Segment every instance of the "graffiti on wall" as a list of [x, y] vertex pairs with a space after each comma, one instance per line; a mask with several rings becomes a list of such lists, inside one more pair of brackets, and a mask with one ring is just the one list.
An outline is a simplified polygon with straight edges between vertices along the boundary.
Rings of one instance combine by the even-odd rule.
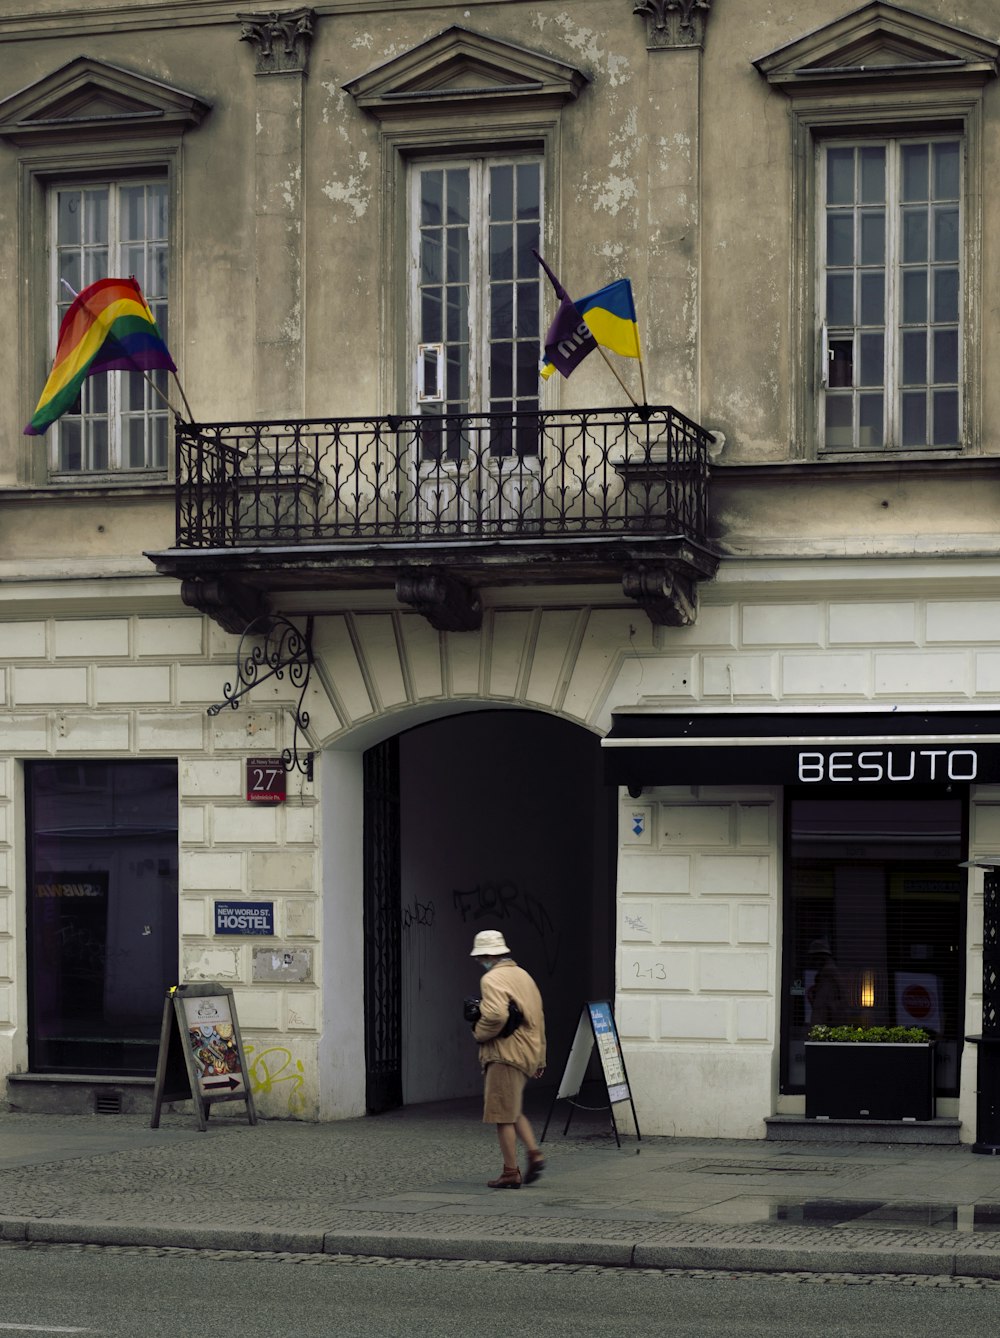
[[522, 892], [513, 882], [482, 883], [469, 890], [453, 889], [453, 903], [461, 915], [463, 923], [475, 922], [485, 918], [501, 921], [511, 920], [518, 916], [524, 920], [533, 934], [537, 935], [543, 949], [547, 973], [550, 977], [555, 974], [558, 962], [560, 937], [545, 906], [530, 893]]
[[429, 928], [433, 926], [435, 918], [435, 908], [433, 902], [422, 903], [414, 898], [412, 906], [403, 906], [401, 914], [401, 921], [403, 930], [407, 930], [415, 925]]
[[[247, 1045], [245, 1049], [248, 1062], [248, 1074], [253, 1095], [276, 1092], [280, 1095], [287, 1095], [287, 1110], [291, 1116], [304, 1114], [306, 1102], [303, 1090], [305, 1083], [304, 1069], [301, 1060], [294, 1060], [289, 1049], [282, 1047], [273, 1047], [257, 1052], [255, 1046]], [[292, 1083], [290, 1088], [281, 1085]]]

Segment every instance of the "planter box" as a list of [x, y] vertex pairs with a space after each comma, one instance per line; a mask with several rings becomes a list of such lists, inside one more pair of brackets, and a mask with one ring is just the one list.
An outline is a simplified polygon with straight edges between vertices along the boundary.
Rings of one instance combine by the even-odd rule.
[[806, 1116], [812, 1118], [890, 1120], [931, 1120], [935, 1111], [934, 1042], [923, 1044], [904, 1044], [853, 1042], [805, 1042]]

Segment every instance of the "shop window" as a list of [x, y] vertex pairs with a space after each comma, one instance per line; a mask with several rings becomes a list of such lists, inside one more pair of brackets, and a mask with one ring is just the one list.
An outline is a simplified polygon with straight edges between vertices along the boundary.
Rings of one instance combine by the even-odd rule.
[[853, 800], [791, 793], [786, 816], [787, 845], [784, 878], [785, 947], [782, 980], [782, 1092], [804, 1091], [804, 1039], [812, 1024], [922, 1026], [937, 1040], [937, 1087], [940, 1095], [956, 1095], [964, 1016], [965, 980], [964, 930], [966, 879], [959, 866], [965, 848], [963, 799], [945, 794]]
[[173, 761], [30, 762], [26, 769], [29, 868], [28, 914], [29, 1064], [34, 1073], [154, 1074], [165, 992], [177, 979], [178, 829], [177, 767]]

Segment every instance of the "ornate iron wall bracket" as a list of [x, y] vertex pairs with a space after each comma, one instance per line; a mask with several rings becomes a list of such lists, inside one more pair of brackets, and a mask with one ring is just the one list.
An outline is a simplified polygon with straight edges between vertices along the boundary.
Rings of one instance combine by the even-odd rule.
[[300, 752], [300, 739], [305, 739], [311, 718], [302, 705], [309, 685], [313, 662], [312, 643], [313, 617], [307, 618], [305, 633], [281, 615], [264, 614], [245, 628], [237, 650], [236, 681], [224, 686], [224, 701], [208, 708], [208, 715], [215, 718], [227, 705], [236, 710], [248, 691], [273, 677], [281, 681], [287, 673], [291, 685], [299, 689], [294, 715], [294, 728], [291, 746], [281, 753], [286, 766], [298, 770], [309, 780], [313, 780], [313, 755], [311, 751]]

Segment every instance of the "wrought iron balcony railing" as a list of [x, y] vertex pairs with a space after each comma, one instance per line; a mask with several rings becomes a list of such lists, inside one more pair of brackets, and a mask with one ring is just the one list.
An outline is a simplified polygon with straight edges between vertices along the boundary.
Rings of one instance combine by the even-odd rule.
[[679, 536], [697, 542], [705, 538], [709, 433], [669, 406], [585, 411], [335, 419], [295, 422], [178, 424], [177, 548], [220, 549], [266, 545], [379, 544], [482, 540], [498, 542], [596, 536]]

